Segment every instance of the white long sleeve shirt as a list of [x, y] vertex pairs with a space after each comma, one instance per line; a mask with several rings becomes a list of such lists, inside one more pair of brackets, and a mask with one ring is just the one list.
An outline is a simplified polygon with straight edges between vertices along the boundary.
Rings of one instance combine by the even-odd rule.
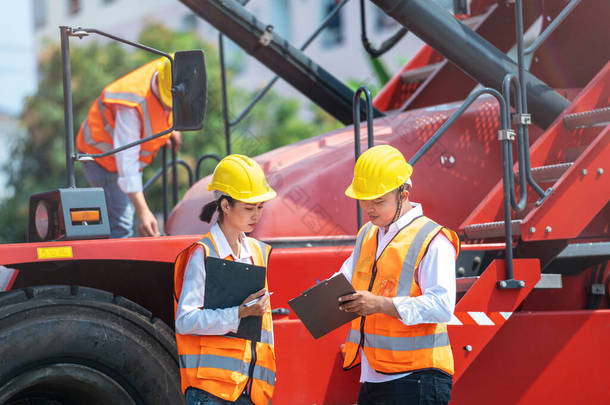
[[[177, 308], [175, 326], [176, 332], [180, 334], [197, 335], [223, 335], [229, 332], [237, 332], [239, 324], [238, 307], [218, 309], [207, 309], [203, 308], [204, 301], [206, 273], [204, 259], [204, 250], [202, 246], [198, 246], [193, 251], [187, 262], [184, 277], [183, 285]], [[217, 247], [219, 256], [225, 258], [231, 256], [233, 260], [252, 265], [252, 257], [246, 241], [245, 234], [240, 235], [240, 253], [239, 258], [233, 253], [225, 236], [216, 222], [210, 229], [211, 235]]]
[[[115, 154], [115, 157], [117, 165], [118, 177], [117, 181], [119, 186], [124, 193], [135, 193], [143, 190], [141, 167], [139, 159], [140, 145], [137, 145]], [[116, 148], [140, 140], [141, 129], [142, 123], [137, 108], [118, 105], [115, 108], [115, 126], [113, 134], [113, 147]], [[152, 91], [158, 97], [158, 88], [156, 78], [157, 72], [152, 77], [151, 85]]]
[[[114, 154], [117, 165], [118, 177], [117, 181], [119, 186], [124, 193], [131, 193], [143, 191], [142, 175], [139, 162], [140, 144]], [[137, 109], [131, 107], [121, 106], [115, 106], [115, 126], [113, 136], [113, 148], [120, 147], [140, 139], [141, 123], [140, 117]]]
[[[456, 250], [449, 240], [442, 234], [439, 234], [432, 239], [427, 252], [422, 258], [418, 271], [415, 276], [422, 292], [422, 296], [414, 297], [403, 296], [391, 298], [400, 316], [400, 320], [406, 325], [413, 325], [423, 323], [449, 323], [455, 307], [456, 292], [455, 269]], [[424, 214], [421, 205], [416, 203], [411, 203], [412, 208], [395, 222], [391, 224], [386, 232], [383, 228], [379, 228], [376, 260], [386, 247], [401, 229], [415, 218]], [[387, 375], [376, 372], [370, 365], [363, 351], [361, 349], [361, 382], [383, 382], [401, 378], [409, 374]], [[353, 273], [353, 252], [343, 264], [340, 270], [351, 283]]]

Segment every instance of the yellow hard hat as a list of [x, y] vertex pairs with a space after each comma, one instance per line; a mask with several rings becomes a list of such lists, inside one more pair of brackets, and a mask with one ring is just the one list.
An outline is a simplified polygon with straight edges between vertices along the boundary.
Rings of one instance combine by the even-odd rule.
[[379, 145], [371, 148], [364, 152], [357, 160], [354, 170], [354, 177], [352, 182], [345, 192], [348, 197], [360, 200], [372, 200], [382, 196], [406, 183], [409, 179], [413, 170], [412, 166], [408, 164], [400, 151], [389, 145]]
[[[162, 102], [167, 106], [171, 108], [173, 104], [172, 99], [172, 95], [171, 91], [172, 85], [172, 79], [171, 66], [170, 62], [167, 58], [163, 57], [159, 60], [157, 71], [158, 84], [159, 92]], [[170, 55], [173, 59], [174, 55], [175, 54], [171, 53]]]
[[222, 159], [215, 168], [211, 181], [207, 187], [209, 191], [213, 190], [217, 190], [228, 195], [237, 200], [247, 203], [257, 203], [269, 200], [276, 197], [276, 192], [269, 186], [262, 169], [259, 164], [252, 159], [246, 156], [237, 154], [231, 154]]

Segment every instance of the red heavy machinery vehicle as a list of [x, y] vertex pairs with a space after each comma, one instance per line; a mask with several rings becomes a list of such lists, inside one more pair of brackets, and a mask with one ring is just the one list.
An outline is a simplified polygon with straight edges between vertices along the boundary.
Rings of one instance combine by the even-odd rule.
[[[449, 332], [456, 364], [452, 404], [526, 404], [569, 403], [606, 404], [610, 398], [608, 379], [610, 369], [608, 283], [605, 266], [610, 255], [610, 98], [609, 27], [610, 3], [592, 0], [507, 2], [484, 0], [470, 2], [469, 19], [460, 22], [432, 2], [423, 0], [373, 0], [380, 8], [427, 43], [365, 108], [360, 106], [360, 89], [356, 95], [232, 0], [181, 1], [344, 124], [359, 123], [257, 156], [280, 197], [270, 203], [255, 235], [275, 246], [269, 269], [278, 371], [274, 404], [352, 404], [357, 396], [359, 370], [342, 372], [339, 347], [347, 334], [347, 325], [315, 341], [296, 317], [286, 311], [287, 300], [338, 269], [351, 250], [360, 218], [354, 203], [343, 197], [360, 147], [360, 114], [366, 112], [369, 143], [390, 143], [401, 150], [414, 166], [412, 199], [422, 203], [427, 215], [459, 232], [463, 249], [456, 266], [458, 299]], [[181, 402], [172, 327], [172, 266], [175, 255], [207, 229], [193, 218], [211, 197], [205, 190], [208, 177], [195, 183], [173, 210], [164, 229], [169, 236], [120, 240], [66, 240], [0, 246], [0, 260], [9, 290], [0, 296], [0, 401], [4, 403], [106, 403], [160, 404]], [[542, 34], [524, 50], [522, 33], [538, 20]], [[504, 55], [516, 44], [518, 64]], [[531, 64], [526, 71], [524, 55], [531, 54]], [[338, 2], [330, 17], [349, 0]], [[232, 123], [226, 117], [227, 134]]]

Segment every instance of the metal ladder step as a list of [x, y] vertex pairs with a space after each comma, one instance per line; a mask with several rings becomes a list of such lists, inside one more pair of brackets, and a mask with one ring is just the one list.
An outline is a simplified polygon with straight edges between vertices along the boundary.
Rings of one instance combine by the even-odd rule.
[[[537, 183], [546, 183], [555, 182], [575, 163], [571, 162], [563, 163], [537, 167], [531, 167], [531, 172], [532, 176]], [[515, 174], [515, 179], [518, 184], [519, 174], [518, 170]]]
[[443, 64], [443, 62], [440, 62], [432, 64], [419, 68], [412, 69], [401, 73], [401, 80], [406, 84], [415, 83], [420, 82], [425, 80], [437, 69]]
[[566, 128], [570, 129], [585, 128], [603, 126], [610, 124], [610, 106], [589, 111], [578, 113], [568, 114], [563, 117], [563, 121]]
[[[463, 229], [467, 239], [474, 240], [502, 237], [505, 235], [504, 226], [504, 221], [495, 221], [497, 222], [492, 222], [468, 225]], [[513, 237], [521, 234], [521, 228], [522, 220], [512, 220], [511, 223]]]

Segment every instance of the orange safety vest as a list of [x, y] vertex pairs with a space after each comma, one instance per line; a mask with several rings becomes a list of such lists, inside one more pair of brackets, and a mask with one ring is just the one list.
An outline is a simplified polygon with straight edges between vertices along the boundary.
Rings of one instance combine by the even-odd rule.
[[[154, 60], [107, 86], [91, 107], [87, 117], [81, 126], [77, 136], [76, 143], [77, 148], [80, 152], [94, 154], [106, 152], [113, 148], [113, 136], [115, 125], [115, 107], [120, 105], [135, 108], [139, 113], [141, 125], [140, 138], [147, 137], [171, 128], [172, 113], [167, 114], [162, 105], [152, 91], [152, 80], [157, 69], [159, 60]], [[171, 134], [167, 134], [153, 140], [140, 144], [139, 160], [141, 169], [150, 163], [158, 151], [165, 143]], [[110, 172], [117, 172], [117, 167], [114, 155], [101, 158], [96, 158], [96, 162]]]
[[[454, 374], [454, 364], [446, 324], [433, 324], [425, 323], [408, 326], [397, 318], [385, 314], [378, 313], [353, 319], [344, 349], [345, 353], [344, 369], [349, 370], [360, 363], [360, 348], [362, 348], [371, 367], [379, 373], [396, 374], [426, 369], [438, 369], [450, 375]], [[365, 224], [358, 234], [353, 254], [354, 269], [352, 283], [355, 290], [367, 290], [376, 295], [389, 297], [402, 296], [416, 297], [423, 294], [417, 282], [415, 275], [432, 239], [441, 232], [449, 239], [459, 254], [459, 239], [456, 233], [437, 224], [425, 216], [420, 216], [401, 229], [376, 260], [378, 227], [370, 223]]]
[[[198, 388], [225, 400], [234, 401], [249, 387], [250, 398], [255, 405], [268, 405], [272, 397], [275, 383], [276, 371], [271, 311], [269, 308], [262, 318], [261, 342], [256, 342], [236, 337], [217, 335], [188, 335], [176, 334], [182, 389], [184, 393], [188, 387]], [[205, 257], [219, 257], [217, 248], [209, 232], [202, 239], [190, 246], [179, 254], [175, 263], [174, 283], [175, 289], [175, 312], [180, 297], [186, 265], [193, 249], [200, 245], [204, 247]], [[269, 245], [247, 236], [247, 242], [252, 255], [254, 265], [266, 267], [271, 249]], [[229, 255], [227, 260], [233, 260]]]

